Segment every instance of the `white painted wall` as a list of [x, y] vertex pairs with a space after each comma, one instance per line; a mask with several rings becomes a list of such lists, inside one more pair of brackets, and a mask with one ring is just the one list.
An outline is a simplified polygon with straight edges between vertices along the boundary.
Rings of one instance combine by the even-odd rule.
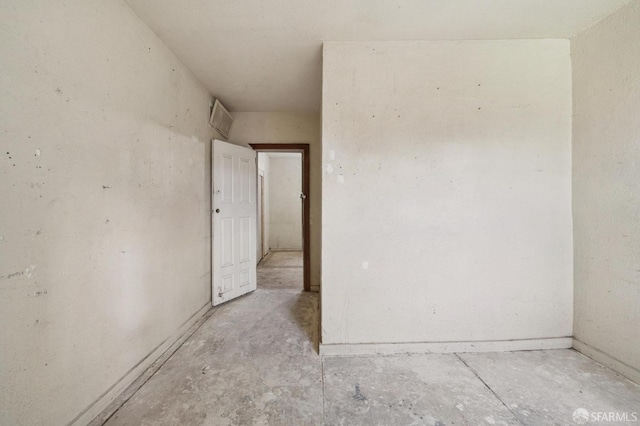
[[210, 248], [209, 183], [210, 133], [208, 125], [209, 95], [174, 56], [122, 1], [93, 1], [39, 2], [11, 0], [0, 4], [0, 93], [0, 193], [2, 200], [0, 230], [0, 424], [58, 425], [70, 422], [210, 302]]
[[574, 324], [576, 348], [640, 383], [640, 103], [640, 1], [635, 0], [618, 12], [572, 40], [574, 122], [573, 127], [573, 199], [575, 258], [575, 311]]
[[[270, 184], [269, 186], [270, 178], [270, 159], [267, 153], [260, 152], [257, 154], [258, 160], [258, 171], [264, 176], [263, 183], [264, 186], [263, 191], [263, 211], [264, 232], [263, 234], [265, 240], [261, 242], [263, 249], [263, 256], [269, 252], [270, 242], [269, 236], [270, 234], [270, 196], [269, 192]], [[257, 221], [261, 221], [259, 217]], [[257, 240], [260, 241], [261, 237]]]
[[322, 165], [321, 130], [320, 118], [318, 114], [288, 113], [260, 112], [232, 112], [235, 119], [230, 141], [237, 144], [246, 146], [250, 143], [308, 143], [310, 147], [310, 232], [311, 290], [318, 291], [320, 286], [321, 272], [321, 221], [322, 205], [321, 201], [322, 193]]
[[523, 40], [515, 41], [407, 42], [342, 42], [324, 44], [323, 103], [323, 234], [322, 338], [324, 344], [467, 341], [548, 338], [572, 335], [571, 131], [571, 78], [569, 42], [565, 40]]
[[302, 202], [300, 198], [302, 191], [302, 161], [301, 154], [295, 153], [270, 155], [270, 179], [269, 183], [270, 203], [270, 233], [269, 238], [271, 250], [302, 250], [303, 237], [302, 232]]

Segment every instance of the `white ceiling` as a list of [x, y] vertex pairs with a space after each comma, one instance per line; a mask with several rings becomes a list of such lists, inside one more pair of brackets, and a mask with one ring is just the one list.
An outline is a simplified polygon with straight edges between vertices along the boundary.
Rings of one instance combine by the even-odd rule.
[[570, 38], [626, 4], [628, 0], [183, 0], [125, 0], [183, 62], [214, 96], [218, 97], [232, 111], [319, 111], [321, 103], [321, 41], [506, 39], [521, 38]]

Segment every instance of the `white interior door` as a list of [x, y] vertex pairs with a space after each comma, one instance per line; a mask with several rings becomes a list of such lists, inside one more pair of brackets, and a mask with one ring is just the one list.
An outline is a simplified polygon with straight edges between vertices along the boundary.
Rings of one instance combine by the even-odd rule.
[[240, 296], [256, 289], [256, 154], [253, 150], [214, 139], [212, 153], [212, 252], [213, 260], [212, 289], [212, 302], [214, 306]]

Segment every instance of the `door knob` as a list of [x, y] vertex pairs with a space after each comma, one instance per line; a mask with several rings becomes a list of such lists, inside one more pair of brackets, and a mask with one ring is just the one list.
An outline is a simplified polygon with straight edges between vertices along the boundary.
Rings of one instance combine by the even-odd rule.
[[221, 212], [220, 211], [219, 207], [218, 209], [215, 209], [216, 214], [217, 213]]

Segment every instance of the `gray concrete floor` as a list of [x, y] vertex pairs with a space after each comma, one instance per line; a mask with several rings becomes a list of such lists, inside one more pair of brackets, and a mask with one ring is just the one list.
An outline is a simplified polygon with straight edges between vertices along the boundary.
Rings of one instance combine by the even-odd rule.
[[[302, 292], [301, 253], [278, 251], [262, 262], [258, 270], [258, 291], [217, 308], [200, 326], [139, 389], [130, 391], [121, 407], [96, 419], [96, 424], [119, 425], [461, 425], [571, 425], [573, 412], [580, 407], [595, 412], [637, 413], [640, 422], [640, 387], [572, 350], [460, 354], [433, 354], [386, 356], [321, 357], [317, 353], [318, 329], [318, 295]], [[635, 424], [619, 422], [605, 422], [599, 424]]]

